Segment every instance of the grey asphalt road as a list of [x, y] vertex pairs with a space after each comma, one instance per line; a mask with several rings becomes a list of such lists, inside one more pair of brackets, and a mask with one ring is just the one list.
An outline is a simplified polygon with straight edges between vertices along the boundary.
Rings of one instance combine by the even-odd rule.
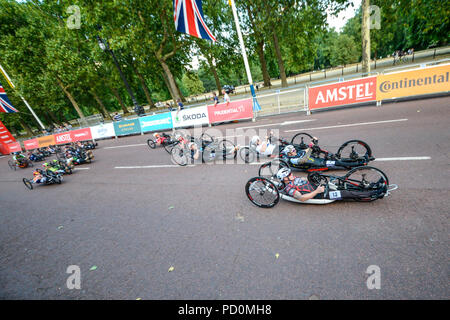
[[[388, 197], [371, 203], [351, 203], [337, 202], [327, 205], [305, 205], [282, 201], [273, 209], [259, 209], [245, 197], [244, 186], [249, 178], [257, 175], [258, 166], [239, 164], [196, 165], [192, 167], [158, 166], [172, 165], [168, 154], [162, 149], [151, 150], [145, 144], [150, 135], [140, 135], [100, 141], [93, 163], [83, 165], [72, 176], [65, 176], [62, 185], [39, 186], [30, 192], [20, 180], [31, 176], [32, 169], [13, 171], [7, 165], [8, 157], [0, 158], [0, 299], [224, 299], [449, 299], [449, 237], [450, 180], [449, 165], [450, 135], [449, 131], [450, 97], [437, 98], [315, 113], [309, 116], [300, 113], [266, 118], [253, 122], [241, 122], [212, 127], [229, 136], [235, 128], [279, 130], [282, 137], [291, 137], [297, 132], [304, 131], [318, 136], [321, 146], [334, 151], [348, 139], [361, 139], [369, 144], [376, 158], [392, 158], [370, 163], [385, 172], [399, 188]], [[81, 274], [81, 289], [67, 289], [67, 269], [70, 265], [80, 266]], [[381, 289], [368, 290], [366, 269], [374, 264], [380, 268]], [[398, 157], [426, 157], [427, 160], [392, 160]]]

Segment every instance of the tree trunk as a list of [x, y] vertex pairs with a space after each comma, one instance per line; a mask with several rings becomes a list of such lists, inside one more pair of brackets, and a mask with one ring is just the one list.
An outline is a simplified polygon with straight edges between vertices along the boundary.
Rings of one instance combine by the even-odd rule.
[[144, 78], [140, 72], [132, 65], [132, 67], [137, 75], [141, 83], [141, 85], [143, 89], [148, 103], [150, 107], [150, 109], [154, 107], [155, 107], [155, 105], [151, 97], [151, 94], [147, 86]]
[[33, 136], [33, 132], [32, 130], [24, 120], [20, 117], [19, 116], [19, 121], [20, 125], [21, 125], [28, 135]]
[[170, 95], [174, 101], [176, 101], [174, 97], [175, 96], [173, 92], [171, 86], [170, 88], [169, 82], [165, 73], [163, 72], [162, 71], [162, 76], [165, 84], [168, 90]]
[[128, 111], [119, 94], [119, 93], [116, 88], [110, 87], [111, 90], [118, 101], [121, 107], [124, 114], [124, 115], [128, 113]]
[[47, 110], [48, 114], [52, 120], [52, 121], [58, 125], [61, 125], [61, 121], [58, 118], [54, 113], [54, 112], [49, 109]]
[[179, 98], [182, 101], [186, 101], [180, 91], [173, 75], [169, 67], [164, 60], [160, 59], [159, 61], [164, 72], [166, 76], [166, 80], [167, 80], [169, 86], [168, 87], [172, 95], [172, 97], [176, 102]]
[[87, 125], [87, 122], [83, 113], [82, 112], [82, 111], [73, 97], [63, 84], [59, 77], [56, 77], [57, 81], [59, 85], [70, 101], [77, 112], [82, 122], [86, 125]]
[[270, 76], [268, 72], [266, 58], [265, 60], [264, 51], [264, 40], [262, 40], [257, 42], [257, 51], [259, 59], [261, 65], [261, 69], [264, 81], [264, 86], [267, 87], [271, 85], [270, 80]]
[[362, 24], [361, 29], [362, 35], [361, 33], [362, 39], [362, 73], [369, 73], [370, 71], [370, 14], [370, 0], [362, 0]]
[[91, 92], [94, 97], [94, 98], [100, 107], [100, 110], [103, 115], [103, 117], [108, 119], [111, 120], [113, 120], [112, 119], [109, 112], [107, 110], [103, 103], [96, 93], [93, 91], [91, 91]]
[[279, 70], [282, 86], [282, 87], [286, 87], [288, 86], [286, 76], [284, 64], [282, 57], [277, 35], [275, 30], [273, 30], [273, 35], [272, 33], [274, 47], [275, 49]]
[[209, 55], [205, 55], [207, 59], [210, 70], [212, 73], [216, 83], [216, 87], [217, 87], [219, 94], [217, 95], [222, 96], [222, 89], [221, 85], [220, 80], [217, 73], [216, 67], [215, 67], [211, 58]]

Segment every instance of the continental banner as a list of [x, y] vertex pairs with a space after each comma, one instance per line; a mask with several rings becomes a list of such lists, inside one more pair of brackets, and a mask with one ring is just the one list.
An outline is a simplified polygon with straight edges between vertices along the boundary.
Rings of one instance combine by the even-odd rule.
[[387, 99], [418, 95], [450, 91], [449, 75], [450, 71], [450, 64], [446, 65], [429, 67], [415, 70], [399, 72], [383, 75], [378, 75], [377, 82], [377, 100], [379, 101]]

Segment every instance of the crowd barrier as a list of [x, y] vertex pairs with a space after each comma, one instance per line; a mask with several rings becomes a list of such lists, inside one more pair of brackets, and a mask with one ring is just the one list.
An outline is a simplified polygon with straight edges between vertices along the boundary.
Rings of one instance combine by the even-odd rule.
[[[211, 124], [230, 121], [249, 119], [253, 118], [253, 108], [252, 99], [245, 99], [228, 103], [222, 103], [215, 106], [211, 105], [192, 108], [182, 110], [156, 114], [129, 120], [124, 120], [112, 123], [102, 124], [86, 128], [50, 135], [35, 138], [23, 141], [23, 146], [25, 150], [31, 150], [52, 145], [60, 145], [73, 142], [109, 138], [127, 135], [140, 134], [147, 132], [191, 127], [199, 125]], [[21, 144], [18, 142], [13, 144], [6, 144], [6, 153], [21, 151]]]
[[356, 104], [367, 102], [380, 102], [392, 99], [439, 93], [450, 91], [450, 64], [445, 64], [404, 71], [401, 71], [345, 81], [316, 86], [308, 88], [307, 110], [321, 109], [325, 108]]

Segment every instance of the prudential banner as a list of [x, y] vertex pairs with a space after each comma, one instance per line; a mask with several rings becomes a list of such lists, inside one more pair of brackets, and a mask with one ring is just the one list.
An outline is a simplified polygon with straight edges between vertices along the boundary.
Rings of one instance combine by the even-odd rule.
[[174, 111], [171, 113], [173, 125], [174, 128], [187, 127], [197, 126], [198, 125], [209, 124], [208, 109], [206, 105], [201, 107], [191, 108], [178, 111]]
[[173, 127], [172, 121], [172, 117], [170, 112], [165, 112], [167, 113], [162, 113], [149, 116], [143, 117], [139, 119], [142, 132], [155, 131], [161, 130], [172, 129]]

